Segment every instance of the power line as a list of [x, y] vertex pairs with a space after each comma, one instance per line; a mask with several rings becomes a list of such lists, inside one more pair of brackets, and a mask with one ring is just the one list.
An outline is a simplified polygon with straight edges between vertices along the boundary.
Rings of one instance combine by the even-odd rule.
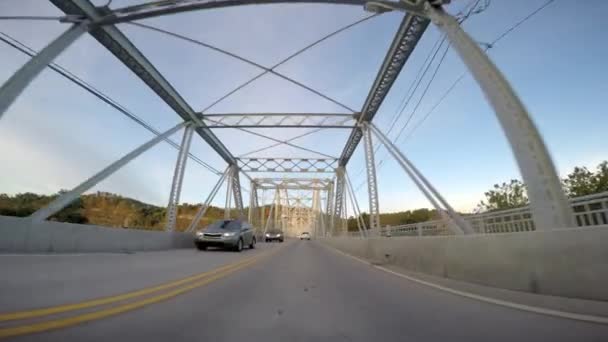
[[[493, 48], [496, 43], [505, 38], [505, 37], [542, 10], [555, 1], [556, 0], [548, 0], [548, 1], [519, 21], [517, 22], [506, 30], [491, 42], [492, 43], [487, 44], [484, 50], [487, 51]], [[431, 108], [426, 114], [423, 118], [409, 133], [404, 140], [405, 141], [411, 137], [416, 129], [421, 126], [424, 121], [426, 120], [451, 92], [459, 82], [463, 79], [466, 74], [466, 70], [455, 80], [445, 92]]]
[[[376, 17], [381, 14], [375, 14], [363, 18], [341, 28], [326, 35], [306, 46], [295, 52], [281, 61], [259, 74], [238, 86], [203, 109], [201, 112], [206, 112], [213, 107], [233, 94], [251, 83], [256, 80], [265, 75], [271, 70], [275, 69], [304, 52], [311, 48], [332, 37], [342, 32], [368, 20]], [[348, 107], [348, 110], [354, 112], [356, 111]]]
[[[544, 9], [556, 0], [548, 0], [542, 5], [520, 20], [507, 29], [490, 43], [486, 44], [485, 51], [492, 49], [496, 43], [503, 39], [524, 23], [530, 19]], [[410, 132], [403, 141], [407, 141], [414, 133], [428, 118], [434, 111], [445, 99], [462, 80], [466, 74], [466, 70], [456, 79], [454, 81], [436, 102]], [[356, 191], [359, 191], [364, 182], [358, 186]], [[380, 169], [382, 161], [379, 164], [378, 170]]]
[[449, 50], [450, 46], [448, 45], [444, 51], [431, 77], [418, 101], [407, 120], [397, 135], [393, 140], [395, 143], [399, 139], [401, 135], [412, 119], [423, 100], [435, 78]]
[[[48, 67], [70, 81], [88, 92], [120, 112], [146, 129], [157, 136], [161, 134], [159, 131], [146, 122], [141, 118], [131, 112], [123, 106], [113, 99], [62, 66], [55, 63], [50, 63]], [[33, 58], [37, 53], [36, 51], [15, 38], [5, 33], [0, 32], [0, 40], [8, 45]], [[188, 154], [190, 158], [210, 171], [218, 175], [223, 174], [191, 153]], [[168, 138], [164, 141], [179, 151], [180, 145]]]
[[[448, 51], [450, 46], [448, 44], [428, 83], [413, 110], [398, 134], [393, 140], [393, 143], [397, 141], [402, 133], [408, 125], [415, 114], [436, 76], [438, 71], [442, 64]], [[470, 4], [472, 4], [467, 12], [465, 7], [465, 13], [459, 21], [461, 25], [472, 15], [481, 13], [487, 9], [489, 5], [489, 0], [486, 0], [483, 6], [479, 6], [480, 0], [472, 0]], [[430, 62], [427, 66], [421, 78], [416, 86], [416, 90], [436, 57], [443, 44], [447, 38], [445, 34], [441, 37], [441, 41]], [[406, 108], [404, 107], [402, 111]]]
[[[448, 37], [444, 34], [438, 38], [426, 57], [413, 81], [402, 99], [400, 104], [394, 114], [386, 134], [388, 136], [395, 126], [398, 120], [402, 115], [424, 79], [437, 55]], [[459, 17], [459, 21], [460, 25], [472, 15], [481, 13], [487, 9], [490, 4], [490, 0], [486, 0], [482, 6], [479, 6], [481, 0], [471, 0], [468, 5], [463, 8], [462, 13], [455, 15]], [[408, 125], [425, 96], [438, 71], [449, 48], [449, 45], [444, 52], [439, 63], [436, 68], [430, 80], [418, 101], [414, 109], [411, 113], [395, 139], [392, 141], [396, 141]], [[375, 155], [379, 150], [381, 145], [377, 143], [374, 150]], [[354, 177], [359, 177], [365, 169], [364, 166]], [[378, 163], [379, 167], [383, 164], [386, 154]], [[357, 187], [355, 191], [359, 191], [364, 182]]]
[[544, 9], [549, 5], [555, 1], [556, 0], [548, 0], [548, 1], [515, 24], [500, 35], [490, 43], [490, 48], [497, 42], [501, 40], [521, 25], [527, 21], [535, 15]]
[[248, 64], [264, 70], [265, 72], [274, 74], [274, 75], [294, 84], [315, 94], [337, 105], [354, 113], [355, 110], [340, 102], [328, 96], [313, 88], [291, 78], [270, 68], [264, 66], [251, 60], [201, 41], [176, 33], [149, 25], [132, 22], [128, 24], [154, 31], [204, 47], [236, 59]]

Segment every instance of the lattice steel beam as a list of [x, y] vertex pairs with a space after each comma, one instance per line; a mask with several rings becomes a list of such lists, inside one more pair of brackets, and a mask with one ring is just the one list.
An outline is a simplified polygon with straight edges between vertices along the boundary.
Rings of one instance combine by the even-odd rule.
[[304, 173], [308, 172], [325, 173], [335, 172], [337, 166], [338, 160], [336, 159], [294, 158], [237, 158], [238, 164], [241, 170], [245, 172], [283, 172]]
[[229, 180], [232, 182], [231, 189], [233, 194], [235, 207], [240, 218], [244, 218], [243, 208], [244, 208], [243, 204], [242, 193], [241, 189], [239, 173], [239, 169], [237, 165], [232, 165], [231, 168], [232, 172], [232, 176]]
[[366, 125], [362, 129], [364, 144], [364, 148], [366, 164], [368, 189], [369, 209], [369, 225], [371, 230], [379, 230], [381, 226], [380, 224], [379, 201], [374, 152], [374, 148], [370, 130]]
[[[429, 19], [408, 13], [404, 17], [395, 37], [364, 104], [359, 117], [359, 122], [370, 122], [374, 117], [415, 47], [429, 24]], [[353, 129], [340, 158], [339, 165], [344, 167], [352, 156], [362, 137], [362, 132], [360, 126]]]
[[290, 178], [255, 178], [253, 182], [256, 186], [257, 189], [269, 190], [278, 188], [290, 190], [326, 190], [333, 185], [333, 180], [329, 179], [324, 179]]
[[237, 6], [288, 3], [313, 3], [363, 6], [369, 1], [365, 0], [189, 0], [185, 1], [166, 1], [130, 6], [117, 9], [104, 17], [96, 21], [96, 24], [105, 25], [149, 18], [170, 14], [199, 10], [212, 9]]
[[[179, 115], [186, 121], [193, 121], [199, 125], [196, 129], [197, 133], [230, 165], [235, 164], [235, 159], [226, 147], [198, 117], [195, 112], [143, 54], [138, 50], [124, 34], [113, 25], [100, 27], [92, 26], [89, 33], [121, 61], [126, 66], [130, 69]], [[58, 8], [68, 15], [82, 16], [93, 21], [100, 20], [105, 14], [102, 8], [97, 8], [88, 0], [49, 0]]]
[[174, 172], [167, 211], [167, 220], [165, 230], [168, 231], [174, 231], [177, 219], [178, 209], [180, 196], [187, 163], [189, 150], [191, 145], [192, 137], [194, 130], [194, 126], [187, 126], [184, 131], [182, 141], [178, 155]]
[[355, 117], [351, 114], [294, 113], [239, 113], [237, 114], [206, 114], [198, 116], [211, 128], [354, 128], [356, 124]]
[[332, 232], [335, 232], [335, 224], [337, 224], [336, 219], [339, 223], [341, 219], [344, 207], [345, 185], [345, 168], [341, 166], [337, 169], [336, 174], [335, 201], [334, 204], [334, 216], [332, 220]]

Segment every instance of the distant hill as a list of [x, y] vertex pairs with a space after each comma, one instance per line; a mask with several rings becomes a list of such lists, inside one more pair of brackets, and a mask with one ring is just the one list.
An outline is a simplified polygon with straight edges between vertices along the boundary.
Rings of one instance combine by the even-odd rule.
[[[94, 194], [85, 195], [49, 219], [63, 222], [80, 223], [122, 228], [134, 228], [152, 230], [160, 230], [164, 229], [166, 213], [166, 208], [149, 204], [130, 198], [106, 192], [98, 192]], [[24, 217], [28, 216], [54, 199], [59, 195], [40, 195], [32, 193], [23, 193], [12, 196], [5, 194], [0, 194], [0, 215]], [[381, 225], [397, 225], [427, 221], [436, 218], [435, 210], [423, 209], [418, 210], [381, 214]], [[179, 232], [185, 230], [193, 219], [201, 205], [184, 203], [179, 206], [176, 228]], [[216, 220], [223, 218], [224, 209], [212, 206], [208, 209], [204, 218], [199, 223], [198, 227], [203, 227]], [[348, 224], [350, 231], [357, 231], [356, 219], [350, 217]], [[368, 216], [365, 212], [363, 216], [368, 223]], [[271, 209], [267, 206], [265, 211], [267, 212]]]
[[[65, 222], [79, 223], [126, 228], [136, 228], [154, 230], [164, 230], [166, 208], [152, 205], [130, 198], [106, 192], [98, 192], [94, 194], [86, 194], [50, 219]], [[30, 193], [23, 193], [12, 196], [0, 193], [0, 215], [24, 217], [28, 216], [54, 199], [58, 195], [41, 195]], [[200, 204], [181, 204], [179, 208], [176, 226], [178, 230], [186, 229], [200, 208]], [[215, 207], [210, 207], [205, 216], [198, 225], [202, 227], [217, 219], [223, 218], [223, 209]]]

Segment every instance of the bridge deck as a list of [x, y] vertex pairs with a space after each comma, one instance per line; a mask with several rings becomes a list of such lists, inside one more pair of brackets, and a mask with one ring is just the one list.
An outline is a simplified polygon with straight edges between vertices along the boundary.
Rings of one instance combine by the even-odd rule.
[[[130, 255], [35, 257], [0, 256], [0, 261], [7, 276], [1, 286], [2, 308], [28, 308], [76, 301], [141, 288], [252, 257], [266, 255], [252, 265], [178, 296], [131, 311], [63, 329], [17, 337], [18, 341], [114, 340], [177, 341], [207, 340], [212, 341], [260, 340], [279, 341], [338, 341], [342, 340], [365, 341], [380, 340], [397, 341], [483, 341], [546, 340], [551, 341], [594, 340], [599, 341], [608, 336], [608, 326], [588, 323], [525, 312], [481, 302], [440, 291], [394, 276], [333, 252], [316, 242], [295, 241], [263, 246], [257, 250], [244, 253], [180, 251], [137, 253]], [[27, 272], [19, 269], [23, 262], [31, 267]], [[118, 303], [108, 307], [123, 305]]]

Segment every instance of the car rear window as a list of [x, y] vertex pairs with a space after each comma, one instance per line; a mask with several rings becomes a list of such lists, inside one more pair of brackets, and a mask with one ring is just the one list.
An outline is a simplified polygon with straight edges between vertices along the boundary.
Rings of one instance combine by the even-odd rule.
[[218, 228], [232, 231], [239, 230], [240, 230], [241, 226], [241, 222], [237, 220], [218, 220], [208, 227], [211, 228]]

